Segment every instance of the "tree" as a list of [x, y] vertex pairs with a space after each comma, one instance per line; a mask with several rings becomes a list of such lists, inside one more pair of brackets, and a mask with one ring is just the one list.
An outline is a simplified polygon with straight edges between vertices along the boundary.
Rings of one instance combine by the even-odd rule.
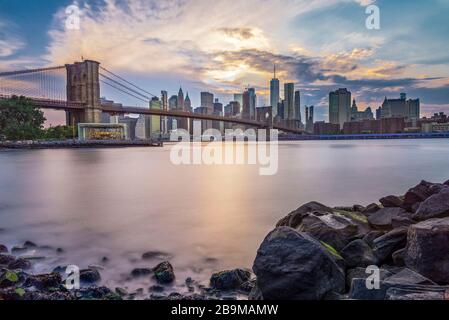
[[43, 127], [45, 120], [44, 113], [35, 106], [32, 101], [24, 97], [14, 96], [6, 100], [0, 100], [0, 136], [4, 136], [8, 140], [27, 140], [38, 139], [42, 137]]

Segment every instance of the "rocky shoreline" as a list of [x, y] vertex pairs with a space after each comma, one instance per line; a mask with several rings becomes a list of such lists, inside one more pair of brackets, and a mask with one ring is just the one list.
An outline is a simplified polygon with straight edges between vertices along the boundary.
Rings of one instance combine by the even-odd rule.
[[[380, 199], [379, 204], [371, 204], [366, 207], [359, 205], [332, 208], [316, 202], [305, 204], [279, 221], [274, 230], [269, 233], [259, 248], [252, 270], [240, 269], [223, 271], [211, 275], [209, 285], [205, 286], [190, 278], [186, 278], [183, 285], [188, 293], [171, 292], [170, 285], [176, 281], [175, 269], [167, 260], [153, 267], [130, 269], [130, 277], [150, 279], [156, 283], [147, 289], [141, 288], [129, 293], [126, 287], [109, 288], [97, 285], [101, 280], [101, 267], [92, 266], [80, 271], [81, 288], [68, 291], [65, 286], [66, 267], [61, 266], [45, 274], [33, 274], [29, 271], [35, 258], [22, 255], [29, 249], [37, 247], [33, 242], [27, 241], [22, 246], [10, 248], [0, 244], [0, 300], [83, 300], [87, 299], [116, 300], [146, 299], [153, 300], [233, 300], [238, 299], [261, 300], [340, 300], [344, 299], [365, 300], [449, 300], [449, 181], [443, 184], [422, 182], [402, 196], [388, 196]], [[161, 253], [149, 252], [142, 255], [142, 260], [148, 260]]]

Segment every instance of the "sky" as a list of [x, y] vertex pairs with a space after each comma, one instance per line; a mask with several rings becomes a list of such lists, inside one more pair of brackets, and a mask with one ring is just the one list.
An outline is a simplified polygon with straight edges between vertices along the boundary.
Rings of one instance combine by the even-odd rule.
[[[233, 99], [233, 94], [241, 92], [248, 86], [256, 88], [259, 107], [269, 103], [269, 82], [273, 76], [273, 64], [277, 65], [277, 74], [281, 83], [294, 82], [296, 90], [301, 90], [301, 106], [315, 105], [316, 120], [328, 120], [328, 93], [339, 88], [349, 88], [360, 109], [370, 106], [377, 109], [385, 97], [394, 98], [404, 91], [411, 98], [421, 98], [423, 116], [449, 110], [449, 0], [247, 0], [243, 1], [225, 0], [47, 0], [0, 0], [0, 70], [16, 70], [73, 63], [84, 58], [99, 61], [103, 66], [156, 95], [166, 89], [170, 95], [178, 93], [180, 85], [189, 95], [195, 108], [200, 106], [200, 91], [210, 91], [225, 104]], [[370, 30], [365, 26], [368, 15], [365, 11], [368, 5], [376, 5], [380, 10], [380, 30]], [[66, 8], [71, 5], [80, 7], [80, 29], [76, 30], [66, 28], [67, 15]], [[129, 104], [138, 102], [125, 101], [105, 89], [101, 93], [108, 98]], [[63, 119], [62, 115], [48, 113], [49, 120], [54, 122]]]

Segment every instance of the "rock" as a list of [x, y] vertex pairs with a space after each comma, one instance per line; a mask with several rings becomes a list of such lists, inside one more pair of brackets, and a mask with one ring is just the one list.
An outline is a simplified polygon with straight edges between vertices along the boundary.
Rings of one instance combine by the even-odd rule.
[[33, 242], [29, 241], [26, 241], [23, 246], [25, 248], [37, 248], [37, 245]]
[[117, 294], [111, 291], [109, 288], [105, 287], [90, 287], [88, 288], [82, 288], [78, 290], [75, 290], [74, 294], [78, 299], [83, 300], [121, 300], [121, 297]]
[[60, 287], [62, 283], [62, 278], [60, 274], [58, 273], [52, 273], [50, 274], [32, 275], [27, 278], [24, 285], [26, 287], [34, 287], [39, 290], [58, 289], [60, 289]]
[[401, 249], [393, 253], [392, 256], [393, 262], [395, 266], [404, 267], [405, 265], [405, 261], [404, 259], [406, 250], [405, 249]]
[[377, 265], [378, 261], [373, 251], [369, 245], [363, 240], [358, 239], [354, 241], [349, 244], [341, 251], [341, 256], [345, 259], [346, 264], [349, 268], [360, 267], [367, 267], [373, 265]]
[[449, 216], [449, 188], [445, 188], [440, 192], [430, 197], [423, 202], [422, 202], [417, 211], [413, 216], [414, 219], [421, 221], [433, 218], [441, 218]]
[[132, 270], [131, 275], [134, 277], [138, 277], [147, 276], [154, 273], [153, 272], [152, 269], [146, 268], [136, 268]]
[[363, 214], [366, 216], [368, 216], [379, 211], [382, 208], [377, 204], [373, 203], [373, 204], [368, 205], [364, 211], [362, 211], [362, 215]]
[[445, 186], [449, 186], [449, 180], [444, 183]]
[[349, 296], [350, 299], [359, 300], [385, 300], [387, 297], [387, 291], [392, 288], [396, 289], [412, 291], [425, 292], [433, 292], [445, 294], [449, 287], [435, 286], [414, 285], [397, 283], [386, 281], [379, 281], [379, 289], [373, 290], [368, 288], [366, 284], [366, 280], [362, 279], [354, 279], [352, 283], [351, 290]]
[[268, 300], [319, 300], [332, 291], [343, 292], [345, 288], [345, 277], [344, 273], [337, 264], [333, 255], [326, 250], [319, 242], [307, 234], [298, 232], [292, 228], [280, 227], [271, 232], [265, 239], [259, 249], [253, 266], [253, 270], [257, 277], [257, 286], [261, 291], [264, 298]]
[[352, 238], [358, 234], [358, 226], [348, 218], [340, 214], [335, 214], [329, 214], [318, 216], [312, 215], [308, 215], [303, 218], [302, 222], [296, 229], [300, 232], [306, 233], [317, 239], [330, 245], [340, 252], [343, 248], [348, 244]]
[[157, 259], [170, 259], [173, 257], [169, 254], [164, 252], [158, 251], [150, 251], [148, 252], [147, 252], [142, 255], [142, 259], [146, 260]]
[[0, 253], [8, 253], [8, 248], [5, 246], [0, 244]]
[[392, 195], [380, 199], [380, 203], [386, 208], [393, 207], [401, 207], [403, 204], [403, 200], [396, 196]]
[[240, 285], [239, 290], [239, 291], [249, 295], [256, 285], [256, 280], [255, 279], [247, 281]]
[[361, 213], [367, 209], [363, 206], [361, 205], [354, 205], [353, 207], [353, 211], [355, 212], [359, 212]]
[[[346, 280], [346, 284], [348, 288], [351, 288], [352, 281], [355, 279], [366, 279], [373, 274], [367, 273], [367, 269], [365, 268], [357, 267], [359, 268], [350, 269], [347, 271]], [[394, 274], [389, 271], [381, 268], [379, 271], [380, 271], [380, 280], [384, 280]]]
[[367, 218], [371, 226], [379, 230], [392, 230], [393, 219], [406, 218], [410, 216], [404, 209], [400, 208], [384, 208], [372, 214]]
[[408, 301], [428, 301], [447, 300], [444, 292], [440, 291], [427, 291], [417, 290], [405, 289], [391, 288], [387, 290], [385, 300]]
[[96, 269], [85, 269], [80, 271], [80, 278], [81, 282], [88, 283], [93, 283], [97, 282], [101, 280], [101, 276], [98, 270]]
[[403, 270], [385, 279], [385, 281], [396, 283], [407, 284], [415, 285], [413, 284], [426, 285], [434, 285], [436, 286], [437, 284], [423, 276], [419, 274], [414, 271], [407, 268], [404, 268]]
[[15, 246], [11, 248], [11, 253], [15, 254], [17, 255], [25, 252], [28, 251], [28, 248], [19, 246]]
[[154, 285], [150, 287], [149, 290], [151, 292], [164, 292], [165, 288], [162, 286], [158, 285]]
[[20, 258], [18, 258], [13, 262], [8, 265], [8, 268], [13, 269], [20, 269], [25, 270], [30, 269], [32, 265], [30, 261], [26, 259]]
[[153, 269], [154, 275], [157, 281], [162, 284], [168, 284], [174, 281], [175, 277], [174, 271], [172, 266], [169, 262], [165, 261], [167, 262], [163, 262], [157, 266]]
[[123, 297], [127, 295], [128, 295], [127, 289], [126, 291], [124, 288], [118, 287], [116, 288], [115, 289], [115, 294], [116, 292], [119, 296]]
[[277, 227], [285, 226], [293, 228], [297, 228], [301, 224], [304, 217], [310, 214], [317, 215], [324, 215], [334, 212], [331, 208], [317, 202], [311, 202], [302, 206], [288, 215], [277, 223]]
[[449, 284], [449, 218], [433, 219], [411, 226], [409, 231], [405, 259], [405, 263], [407, 267], [438, 283], [445, 284]]
[[263, 297], [262, 293], [258, 286], [257, 285], [257, 281], [256, 284], [251, 291], [248, 296], [248, 300], [251, 301], [260, 301], [264, 300]]
[[407, 243], [407, 236], [408, 228], [402, 227], [393, 230], [381, 237], [374, 240], [373, 244], [373, 248], [376, 255], [380, 263], [387, 261], [391, 259], [393, 253], [405, 247]]
[[384, 235], [386, 233], [382, 231], [379, 231], [375, 230], [370, 232], [364, 236], [363, 240], [367, 243], [372, 247], [373, 245], [374, 240]]
[[0, 267], [8, 267], [11, 263], [15, 262], [16, 258], [13, 256], [5, 254], [0, 254]]
[[210, 284], [212, 288], [220, 290], [233, 290], [238, 289], [246, 282], [250, 280], [251, 276], [251, 272], [246, 270], [240, 269], [233, 270], [229, 270], [216, 273], [213, 274], [210, 280]]
[[422, 182], [407, 192], [404, 198], [403, 206], [406, 210], [410, 210], [416, 203], [422, 202], [433, 195], [439, 192], [445, 186], [441, 184], [435, 184], [424, 181]]

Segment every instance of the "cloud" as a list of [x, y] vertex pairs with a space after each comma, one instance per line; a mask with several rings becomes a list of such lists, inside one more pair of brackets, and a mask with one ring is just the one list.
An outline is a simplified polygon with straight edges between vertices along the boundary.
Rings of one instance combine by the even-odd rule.
[[14, 24], [9, 22], [0, 20], [0, 58], [6, 58], [12, 56], [25, 46], [24, 41], [18, 36], [14, 30]]

